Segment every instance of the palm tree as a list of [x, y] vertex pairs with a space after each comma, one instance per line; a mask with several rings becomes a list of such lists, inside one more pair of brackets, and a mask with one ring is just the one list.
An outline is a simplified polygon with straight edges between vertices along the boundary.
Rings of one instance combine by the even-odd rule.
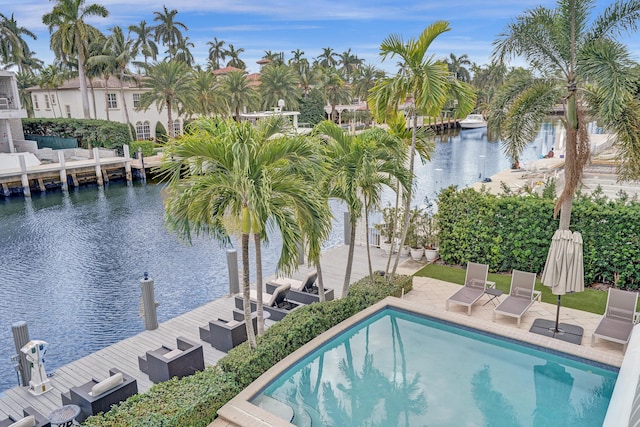
[[[65, 79], [65, 74], [60, 68], [53, 64], [50, 64], [41, 71], [39, 81], [39, 86], [47, 90], [50, 99], [53, 105], [55, 95], [57, 101], [57, 90], [63, 83]], [[62, 112], [61, 110], [60, 103], [56, 101], [55, 103], [58, 105], [60, 116], [62, 116]], [[54, 109], [52, 105], [52, 110], [55, 119], [56, 115], [55, 108]], [[52, 88], [54, 91], [53, 97], [50, 91]]]
[[168, 10], [166, 6], [163, 6], [163, 12], [154, 11], [154, 21], [159, 23], [154, 27], [155, 39], [156, 42], [162, 42], [167, 48], [169, 59], [173, 59], [177, 51], [179, 44], [183, 39], [182, 31], [180, 30], [188, 31], [187, 26], [181, 22], [175, 20], [178, 10], [174, 9]]
[[474, 65], [469, 59], [467, 54], [464, 54], [459, 57], [452, 53], [449, 55], [449, 59], [445, 59], [444, 61], [447, 65], [449, 72], [453, 73], [456, 78], [461, 81], [469, 83], [471, 80], [469, 70], [465, 67]]
[[[272, 120], [263, 121], [257, 126], [218, 119], [200, 119], [192, 124], [193, 132], [169, 144], [166, 159], [175, 158], [181, 161], [165, 161], [162, 166], [164, 178], [169, 184], [165, 205], [168, 227], [188, 240], [194, 234], [209, 234], [226, 244], [230, 243], [229, 236], [235, 227], [241, 234], [243, 277], [243, 294], [245, 318], [251, 319], [249, 296], [249, 237], [252, 232], [259, 237], [256, 244], [265, 239], [267, 225], [271, 220], [281, 232], [283, 243], [278, 264], [280, 270], [290, 272], [296, 267], [298, 256], [297, 245], [302, 235], [300, 217], [309, 222], [315, 218], [322, 223], [320, 204], [315, 196], [314, 182], [305, 178], [308, 171], [319, 167], [320, 163], [315, 145], [308, 138], [275, 136], [282, 131], [283, 119], [277, 117]], [[248, 339], [251, 349], [256, 345], [252, 322], [246, 322]], [[261, 278], [258, 278], [258, 325], [262, 324], [261, 311]]]
[[300, 96], [298, 88], [298, 80], [293, 70], [289, 66], [274, 64], [269, 64], [263, 68], [260, 77], [260, 91], [262, 95], [262, 106], [266, 111], [277, 105], [279, 100], [283, 100], [288, 109], [293, 110], [297, 109]]
[[208, 56], [210, 68], [213, 70], [216, 70], [220, 68], [220, 60], [224, 61], [226, 57], [226, 53], [223, 47], [225, 43], [223, 40], [219, 40], [215, 36], [213, 42], [210, 41], [206, 43], [210, 46], [209, 49], [209, 56]]
[[306, 53], [305, 52], [300, 50], [301, 49], [296, 49], [295, 51], [291, 51], [292, 57], [288, 62], [288, 65], [294, 67], [303, 62], [303, 61], [308, 63], [308, 61], [302, 56]]
[[319, 82], [320, 78], [320, 73], [318, 68], [311, 68], [305, 58], [296, 67], [298, 75], [298, 82], [303, 92], [303, 97], [306, 98], [313, 87], [315, 85]]
[[336, 70], [330, 68], [323, 77], [321, 89], [324, 97], [329, 105], [331, 105], [331, 110], [330, 114], [331, 120], [336, 121], [335, 115], [336, 111], [335, 107], [338, 105], [350, 103], [351, 97], [349, 88]]
[[21, 71], [16, 72], [16, 78], [20, 101], [21, 106], [27, 111], [28, 117], [32, 117], [34, 116], [31, 93], [28, 90], [29, 88], [38, 84], [37, 77], [33, 73]]
[[234, 71], [229, 73], [228, 73], [222, 81], [221, 87], [223, 92], [226, 96], [230, 107], [235, 114], [234, 116], [236, 121], [240, 121], [240, 113], [242, 109], [256, 106], [259, 102], [259, 94], [257, 90], [249, 84], [243, 71]]
[[[406, 110], [411, 118], [412, 134], [412, 141], [409, 153], [409, 169], [413, 175], [418, 126], [417, 121], [418, 114], [437, 115], [450, 97], [454, 97], [458, 102], [457, 117], [465, 116], [475, 107], [475, 97], [470, 86], [451, 78], [446, 67], [443, 63], [434, 60], [432, 56], [427, 56], [427, 51], [433, 41], [441, 34], [449, 30], [449, 24], [444, 21], [436, 21], [425, 29], [417, 39], [411, 38], [405, 43], [400, 35], [390, 35], [382, 42], [380, 54], [383, 61], [388, 57], [400, 57], [403, 66], [396, 76], [384, 79], [373, 89], [369, 102], [377, 121], [383, 121], [385, 117], [396, 114], [398, 107], [403, 103], [408, 103]], [[410, 186], [405, 196], [404, 222], [400, 244], [402, 248], [408, 231], [412, 191]], [[400, 251], [398, 251], [391, 276], [395, 275], [399, 259]]]
[[322, 48], [323, 52], [316, 58], [318, 65], [324, 68], [329, 68], [334, 67], [337, 63], [336, 58], [339, 54], [329, 47], [325, 47], [327, 48]]
[[589, 137], [587, 129], [587, 115], [598, 119], [602, 125], [615, 133], [619, 157], [623, 161], [620, 172], [624, 178], [640, 176], [640, 107], [633, 95], [635, 88], [631, 71], [632, 63], [626, 48], [615, 37], [625, 31], [635, 30], [640, 16], [640, 1], [620, 1], [613, 3], [594, 19], [590, 21], [590, 14], [595, 2], [591, 0], [559, 0], [554, 10], [541, 7], [530, 10], [519, 16], [495, 42], [494, 56], [500, 60], [513, 56], [520, 56], [529, 62], [540, 76], [521, 80], [507, 86], [491, 105], [490, 126], [500, 132], [506, 152], [515, 158], [529, 142], [533, 141], [536, 133], [551, 107], [562, 101], [565, 107], [563, 124], [566, 132], [565, 185], [556, 203], [554, 215], [560, 214], [559, 229], [569, 229], [573, 197], [590, 153]]
[[181, 61], [185, 62], [190, 68], [194, 62], [194, 58], [191, 52], [190, 48], [194, 48], [195, 44], [189, 41], [188, 35], [178, 42], [174, 56], [174, 60]]
[[380, 79], [384, 78], [385, 74], [382, 70], [378, 70], [374, 65], [366, 64], [357, 68], [353, 77], [352, 90], [353, 96], [365, 101], [368, 97], [370, 92]]
[[284, 65], [284, 52], [273, 52], [270, 50], [266, 50], [268, 51], [264, 51], [265, 53], [262, 58], [263, 59], [270, 61], [270, 64], [277, 65]]
[[[123, 30], [120, 26], [114, 26], [111, 30], [112, 34], [106, 39], [105, 48], [105, 54], [92, 57], [90, 60], [96, 63], [110, 64], [115, 67], [115, 71], [118, 76], [120, 88], [120, 93], [122, 100], [126, 124], [131, 125], [124, 90], [124, 81], [129, 80], [133, 80], [133, 76], [128, 68], [130, 63], [137, 53], [135, 50], [135, 41], [129, 38], [125, 38]], [[132, 141], [133, 135], [131, 130], [131, 126], [127, 126], [129, 131], [129, 135]]]
[[179, 61], [163, 61], [158, 63], [153, 63], [146, 68], [146, 77], [143, 81], [143, 87], [151, 89], [141, 95], [138, 110], [147, 110], [151, 104], [155, 104], [160, 112], [165, 108], [167, 109], [167, 128], [170, 137], [174, 138], [173, 111], [177, 110], [182, 105], [189, 105], [192, 85], [192, 76], [187, 65], [183, 62]]
[[134, 33], [136, 37], [134, 39], [132, 50], [143, 54], [144, 60], [144, 64], [148, 66], [148, 60], [150, 59], [155, 61], [158, 53], [158, 47], [154, 40], [154, 28], [147, 25], [146, 21], [142, 20], [138, 25], [129, 25], [129, 33]]
[[348, 50], [342, 53], [339, 57], [338, 63], [342, 66], [341, 70], [345, 75], [347, 83], [351, 81], [350, 76], [358, 69], [363, 62], [363, 60], [358, 58], [357, 55], [351, 54], [351, 47]]
[[362, 216], [363, 206], [365, 210], [365, 218], [368, 213], [368, 209], [374, 204], [379, 196], [380, 188], [384, 185], [392, 188], [392, 179], [396, 179], [406, 192], [410, 184], [410, 175], [405, 166], [406, 155], [404, 151], [397, 149], [397, 140], [393, 139], [384, 130], [377, 128], [367, 130], [358, 135], [349, 135], [338, 126], [330, 121], [323, 121], [315, 127], [314, 132], [327, 140], [324, 146], [326, 161], [325, 173], [321, 186], [328, 196], [342, 200], [347, 206], [350, 222], [350, 244], [342, 293], [343, 298], [348, 294], [354, 251], [354, 245], [357, 222]]
[[99, 31], [86, 23], [85, 19], [95, 16], [106, 18], [109, 14], [107, 9], [100, 5], [96, 4], [85, 6], [85, 0], [56, 0], [53, 10], [49, 13], [44, 15], [42, 19], [43, 24], [47, 25], [51, 34], [51, 46], [55, 53], [57, 46], [63, 55], [63, 59], [70, 56], [77, 56], [79, 80], [84, 118], [90, 118], [89, 105], [85, 68], [89, 40]]
[[224, 51], [224, 56], [231, 58], [226, 65], [232, 67], [244, 70], [246, 68], [246, 64], [238, 57], [243, 51], [244, 53], [244, 48], [240, 48], [236, 50], [233, 44], [228, 44], [229, 48]]
[[197, 95], [190, 98], [189, 104], [185, 106], [186, 110], [191, 114], [196, 114], [205, 117], [210, 117], [216, 115], [227, 115], [229, 111], [229, 106], [227, 100], [222, 91], [221, 84], [211, 72], [197, 68], [193, 72], [192, 91]]
[[13, 14], [8, 18], [4, 15], [0, 13], [0, 59], [5, 65], [16, 64], [19, 71], [25, 71], [23, 64], [25, 57], [30, 56], [31, 52], [26, 41], [23, 36], [27, 36], [35, 40], [37, 39], [36, 35], [27, 28], [18, 26]]

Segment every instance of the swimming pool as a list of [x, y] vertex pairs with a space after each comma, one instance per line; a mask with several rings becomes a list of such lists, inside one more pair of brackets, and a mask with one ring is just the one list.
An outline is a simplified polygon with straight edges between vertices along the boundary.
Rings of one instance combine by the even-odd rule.
[[359, 322], [315, 349], [272, 380], [250, 399], [253, 404], [288, 419], [295, 413], [292, 424], [320, 426], [400, 425], [407, 426], [601, 426], [605, 415], [617, 376], [616, 368], [541, 349], [534, 346], [484, 333], [394, 308], [384, 308]]

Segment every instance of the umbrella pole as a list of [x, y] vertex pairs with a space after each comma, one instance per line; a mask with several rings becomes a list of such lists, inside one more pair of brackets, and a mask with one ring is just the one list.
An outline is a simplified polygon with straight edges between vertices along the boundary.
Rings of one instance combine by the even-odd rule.
[[561, 297], [562, 296], [558, 295], [557, 304], [557, 309], [555, 327], [554, 332], [557, 333], [559, 332], [558, 328], [559, 322], [559, 314], [561, 303]]

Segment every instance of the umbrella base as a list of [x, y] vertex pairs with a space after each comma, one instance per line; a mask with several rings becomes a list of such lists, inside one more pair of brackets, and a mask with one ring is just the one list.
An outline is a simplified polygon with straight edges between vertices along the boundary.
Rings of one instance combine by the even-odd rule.
[[536, 319], [530, 329], [530, 332], [535, 333], [549, 337], [552, 337], [564, 341], [578, 345], [581, 344], [583, 333], [583, 328], [578, 326], [562, 323], [558, 323], [558, 332], [555, 332], [555, 323], [556, 322], [544, 319]]

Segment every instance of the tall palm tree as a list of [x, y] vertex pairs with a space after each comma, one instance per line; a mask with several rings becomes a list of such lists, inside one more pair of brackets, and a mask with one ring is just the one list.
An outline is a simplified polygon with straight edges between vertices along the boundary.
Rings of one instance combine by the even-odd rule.
[[313, 87], [315, 85], [320, 81], [320, 73], [318, 68], [310, 67], [308, 61], [304, 59], [299, 63], [296, 68], [298, 76], [298, 82], [301, 88], [303, 93], [303, 97], [306, 98]]
[[143, 55], [144, 59], [144, 64], [148, 66], [148, 60], [150, 59], [155, 61], [158, 53], [158, 47], [154, 40], [154, 28], [147, 25], [146, 21], [142, 20], [138, 25], [130, 25], [128, 29], [130, 34], [135, 34], [134, 42], [132, 48], [132, 50]]
[[167, 109], [167, 128], [170, 137], [174, 138], [173, 112], [178, 110], [181, 105], [188, 105], [190, 101], [189, 97], [192, 92], [192, 76], [187, 65], [183, 62], [179, 61], [164, 61], [150, 64], [146, 69], [146, 77], [143, 81], [143, 87], [151, 89], [141, 95], [138, 110], [147, 110], [151, 104], [155, 104], [160, 112], [165, 108]]
[[79, 81], [84, 118], [90, 118], [89, 104], [85, 68], [89, 40], [100, 31], [85, 22], [85, 19], [96, 16], [105, 18], [110, 14], [105, 7], [97, 4], [85, 5], [85, 0], [56, 0], [53, 10], [42, 17], [43, 24], [47, 25], [51, 34], [51, 47], [55, 52], [57, 46], [64, 55], [62, 59], [69, 57], [77, 56]]
[[284, 65], [284, 52], [274, 52], [270, 50], [266, 50], [268, 51], [264, 51], [264, 54], [262, 58], [270, 61], [270, 64], [277, 65]]
[[447, 65], [449, 72], [453, 73], [456, 78], [461, 81], [469, 83], [471, 80], [470, 74], [467, 66], [470, 67], [474, 65], [469, 59], [468, 55], [464, 54], [458, 57], [453, 53], [449, 54], [449, 58], [444, 61]]
[[289, 59], [288, 64], [289, 65], [294, 67], [301, 63], [303, 60], [307, 62], [308, 65], [308, 61], [302, 56], [306, 53], [305, 52], [300, 50], [301, 49], [296, 49], [295, 51], [291, 51], [292, 56], [293, 55], [291, 59]]
[[194, 62], [195, 61], [190, 49], [195, 47], [195, 44], [189, 41], [189, 37], [187, 36], [180, 40], [177, 45], [175, 53], [174, 60], [182, 61], [186, 63], [189, 67], [193, 66]]
[[[380, 52], [383, 61], [390, 57], [398, 56], [404, 66], [396, 76], [384, 79], [373, 89], [369, 102], [376, 119], [381, 122], [384, 118], [395, 114], [400, 104], [408, 104], [405, 108], [411, 118], [412, 134], [412, 141], [409, 153], [409, 169], [413, 175], [416, 142], [418, 129], [417, 118], [420, 113], [436, 117], [449, 98], [454, 97], [457, 101], [456, 117], [466, 116], [475, 107], [475, 96], [470, 86], [451, 78], [445, 65], [426, 54], [432, 42], [442, 33], [449, 31], [449, 24], [444, 21], [436, 21], [425, 29], [418, 38], [411, 38], [406, 43], [400, 35], [390, 35], [381, 43]], [[404, 223], [400, 242], [401, 248], [404, 244], [409, 226], [412, 191], [410, 186], [405, 195]], [[398, 252], [391, 275], [395, 275], [399, 260], [400, 250]]]
[[344, 74], [347, 82], [351, 82], [351, 76], [360, 66], [363, 62], [363, 60], [358, 58], [357, 55], [351, 54], [351, 47], [348, 50], [339, 55], [339, 59], [337, 63], [341, 65], [341, 70]]
[[226, 57], [226, 52], [223, 47], [225, 43], [223, 40], [218, 41], [217, 37], [214, 37], [214, 40], [206, 43], [210, 46], [209, 51], [208, 58], [210, 67], [212, 70], [216, 70], [220, 68], [220, 60], [224, 61]]
[[222, 91], [221, 82], [217, 79], [215, 75], [208, 71], [197, 68], [193, 72], [192, 91], [197, 95], [190, 98], [189, 104], [185, 106], [186, 111], [191, 114], [196, 114], [205, 117], [210, 117], [216, 115], [227, 115], [229, 111], [229, 106], [227, 100]]
[[323, 52], [315, 58], [319, 66], [324, 68], [328, 68], [335, 67], [337, 63], [337, 59], [338, 53], [329, 47], [325, 47], [327, 48], [322, 48]]
[[25, 27], [20, 27], [15, 19], [13, 14], [8, 18], [0, 12], [0, 59], [5, 65], [14, 64], [17, 66], [19, 71], [25, 71], [23, 64], [25, 57], [32, 53], [29, 48], [24, 36], [30, 37], [34, 40], [37, 39], [36, 35], [31, 31]]
[[180, 42], [183, 40], [182, 30], [188, 31], [188, 27], [184, 23], [174, 20], [179, 11], [175, 9], [170, 10], [165, 6], [163, 4], [163, 11], [154, 11], [154, 21], [159, 23], [154, 27], [155, 39], [156, 42], [162, 42], [167, 48], [168, 56], [171, 60], [175, 55]]
[[[104, 55], [94, 56], [89, 60], [97, 63], [114, 64], [119, 81], [120, 91], [125, 117], [125, 122], [129, 125], [131, 124], [124, 90], [124, 82], [133, 80], [133, 77], [129, 69], [129, 65], [136, 54], [134, 40], [124, 36], [124, 32], [120, 26], [114, 26], [111, 30], [111, 35], [106, 39]], [[133, 135], [131, 130], [131, 126], [128, 126], [130, 139], [134, 140]]]
[[236, 49], [233, 44], [229, 44], [227, 49], [224, 52], [224, 56], [231, 58], [226, 65], [232, 67], [244, 70], [246, 68], [246, 64], [239, 57], [240, 54], [244, 52], [245, 48], [240, 48]]
[[240, 113], [245, 107], [250, 108], [258, 105], [259, 101], [259, 93], [254, 87], [250, 85], [243, 71], [234, 71], [227, 74], [222, 81], [221, 87], [223, 92], [227, 98], [229, 106], [234, 113], [235, 120], [240, 121]]
[[352, 90], [353, 96], [362, 100], [366, 100], [368, 97], [370, 92], [380, 79], [381, 80], [385, 75], [384, 71], [378, 69], [373, 65], [369, 64], [365, 64], [362, 66], [357, 68], [353, 77]]
[[623, 161], [620, 172], [627, 178], [640, 176], [640, 106], [633, 94], [635, 88], [631, 71], [632, 64], [626, 47], [616, 40], [616, 36], [626, 31], [636, 30], [640, 14], [640, 1], [618, 1], [610, 5], [598, 16], [591, 20], [590, 13], [596, 3], [591, 0], [559, 0], [555, 9], [540, 7], [527, 11], [508, 26], [506, 31], [495, 41], [494, 56], [500, 60], [514, 56], [524, 57], [540, 76], [519, 80], [495, 98], [491, 109], [490, 126], [500, 132], [507, 153], [515, 157], [531, 142], [551, 107], [562, 101], [565, 107], [563, 124], [566, 132], [565, 185], [556, 203], [554, 215], [560, 213], [559, 229], [569, 229], [573, 197], [589, 156], [590, 147], [586, 121], [596, 117], [602, 125], [615, 133], [619, 157]]
[[33, 105], [32, 103], [33, 101], [30, 93], [27, 89], [38, 84], [37, 77], [33, 73], [21, 71], [16, 72], [16, 78], [20, 101], [21, 106], [27, 111], [28, 117], [34, 117]]
[[331, 110], [330, 114], [331, 120], [336, 121], [336, 106], [342, 104], [346, 104], [351, 102], [351, 96], [349, 88], [339, 74], [335, 69], [328, 69], [326, 73], [323, 75], [321, 89], [326, 102], [331, 106]]
[[406, 155], [404, 151], [397, 149], [396, 140], [383, 130], [378, 128], [370, 129], [357, 135], [348, 134], [335, 124], [329, 121], [320, 122], [313, 131], [327, 141], [324, 145], [326, 163], [325, 174], [320, 185], [329, 197], [343, 200], [348, 208], [350, 223], [350, 244], [342, 293], [342, 298], [347, 296], [349, 288], [353, 261], [355, 236], [357, 223], [363, 214], [363, 208], [369, 208], [376, 200], [382, 186], [387, 186], [393, 189], [392, 179], [397, 180], [406, 192], [410, 186], [410, 175], [405, 165]]
[[298, 88], [298, 80], [293, 69], [285, 65], [270, 64], [262, 68], [260, 79], [261, 84], [259, 89], [262, 95], [262, 106], [266, 111], [277, 105], [279, 100], [283, 100], [286, 106], [289, 110], [293, 110], [297, 109], [300, 96]]
[[[178, 141], [171, 142], [167, 148], [168, 158], [181, 159], [180, 161], [167, 161], [163, 163], [164, 178], [169, 184], [165, 206], [169, 228], [189, 240], [192, 234], [209, 234], [226, 244], [230, 242], [229, 236], [234, 228], [240, 231], [241, 239], [243, 274], [243, 292], [245, 319], [251, 319], [249, 297], [249, 238], [251, 233], [258, 234], [262, 240], [266, 238], [266, 229], [269, 222], [275, 224], [281, 233], [283, 243], [278, 264], [280, 271], [289, 272], [296, 268], [298, 256], [297, 245], [302, 236], [301, 221], [310, 222], [315, 218], [322, 222], [320, 204], [315, 196], [315, 182], [306, 179], [307, 172], [320, 166], [316, 146], [310, 139], [299, 137], [276, 137], [282, 131], [283, 119], [264, 120], [257, 126], [218, 119], [200, 119], [192, 124], [193, 131]], [[251, 349], [256, 345], [252, 322], [246, 322], [248, 339]], [[258, 305], [258, 324], [262, 324], [260, 299]], [[257, 280], [259, 299], [261, 294], [261, 278]], [[260, 238], [255, 242], [260, 246]]]

